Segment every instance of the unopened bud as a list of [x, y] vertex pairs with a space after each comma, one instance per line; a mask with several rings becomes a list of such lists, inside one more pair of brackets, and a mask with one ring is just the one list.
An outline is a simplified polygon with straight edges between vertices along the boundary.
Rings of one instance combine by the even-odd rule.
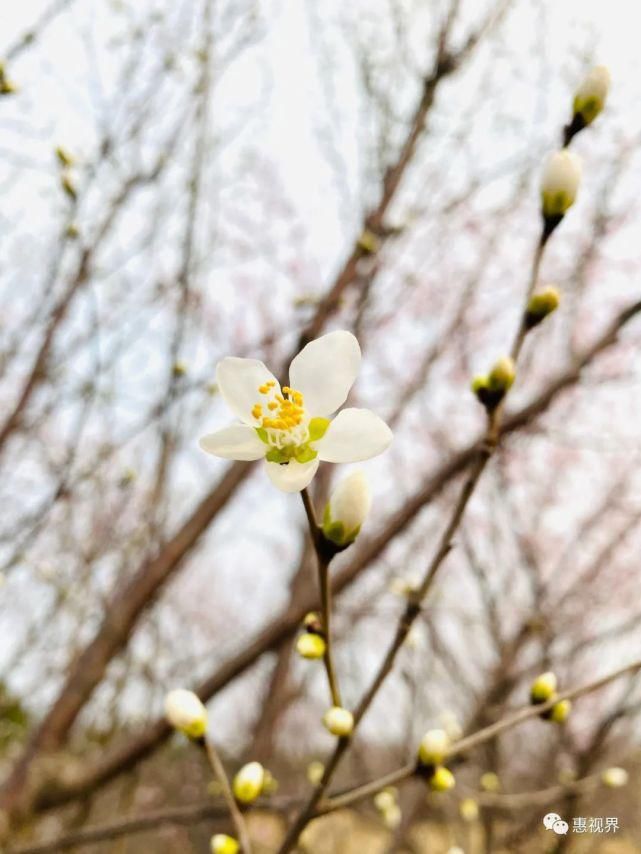
[[472, 798], [465, 798], [460, 802], [459, 811], [461, 818], [466, 822], [470, 823], [479, 819], [479, 807], [477, 802]]
[[530, 689], [530, 699], [533, 704], [544, 703], [553, 697], [557, 689], [557, 680], [556, 676], [553, 672], [549, 671], [538, 676], [533, 682]]
[[600, 65], [592, 68], [577, 90], [573, 101], [573, 112], [575, 116], [580, 115], [584, 125], [589, 125], [599, 114], [604, 108], [610, 87], [611, 77], [609, 70], [606, 66]]
[[402, 813], [399, 804], [395, 803], [382, 811], [381, 816], [384, 824], [387, 829], [393, 831], [398, 828], [402, 820]]
[[254, 761], [243, 766], [234, 777], [232, 787], [235, 798], [242, 803], [251, 803], [262, 793], [265, 776], [265, 771], [263, 767], [260, 763]]
[[307, 780], [313, 785], [318, 785], [323, 777], [325, 766], [320, 761], [316, 760], [310, 763], [307, 768]]
[[549, 286], [533, 294], [528, 303], [525, 316], [525, 324], [528, 329], [532, 328], [540, 323], [550, 314], [558, 308], [560, 301], [560, 295], [558, 290], [551, 286]]
[[193, 739], [202, 738], [207, 730], [207, 711], [200, 699], [193, 692], [183, 689], [176, 689], [168, 693], [165, 698], [165, 715], [171, 726]]
[[556, 225], [574, 203], [578, 192], [581, 178], [581, 168], [579, 158], [570, 151], [564, 149], [553, 153], [547, 159], [541, 182], [542, 212], [546, 220], [551, 220]]
[[433, 729], [426, 732], [421, 740], [419, 748], [419, 757], [421, 762], [426, 765], [439, 765], [443, 763], [449, 751], [451, 744], [450, 739], [447, 733], [444, 729]]
[[326, 649], [326, 643], [323, 637], [317, 634], [306, 632], [298, 636], [296, 644], [296, 650], [299, 655], [304, 658], [310, 660], [320, 659], [324, 656]]
[[500, 791], [501, 787], [500, 779], [496, 773], [489, 771], [482, 774], [480, 781], [480, 785], [483, 790], [490, 793], [494, 793]]
[[570, 713], [572, 704], [568, 699], [562, 700], [555, 704], [549, 711], [546, 716], [552, 721], [559, 724], [562, 724], [566, 722]]
[[332, 734], [339, 737], [346, 737], [352, 734], [354, 724], [352, 712], [342, 707], [334, 706], [325, 713], [322, 720], [325, 727]]
[[452, 772], [447, 768], [443, 766], [440, 766], [435, 769], [428, 782], [432, 790], [438, 792], [445, 792], [453, 789], [457, 783]]
[[371, 495], [365, 475], [360, 470], [353, 472], [343, 479], [339, 483], [332, 493], [325, 509], [322, 528], [324, 536], [334, 544], [343, 547], [352, 543], [358, 535], [371, 507]]
[[629, 777], [628, 772], [624, 769], [620, 767], [611, 767], [602, 772], [601, 779], [604, 785], [613, 788], [619, 788], [624, 786], [627, 784]]
[[374, 799], [374, 803], [377, 809], [382, 812], [397, 804], [398, 791], [393, 787], [387, 787], [377, 793]]
[[240, 850], [240, 846], [237, 840], [232, 837], [225, 834], [215, 834], [211, 839], [210, 844], [211, 854], [237, 854]]

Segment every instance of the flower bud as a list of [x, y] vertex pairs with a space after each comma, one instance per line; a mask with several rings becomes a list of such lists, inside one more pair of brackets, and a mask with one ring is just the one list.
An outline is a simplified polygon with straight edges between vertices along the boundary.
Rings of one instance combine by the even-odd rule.
[[557, 689], [557, 680], [556, 676], [553, 672], [549, 671], [538, 676], [531, 685], [530, 692], [530, 699], [532, 704], [544, 703], [553, 697]]
[[431, 789], [437, 792], [445, 792], [454, 788], [456, 784], [455, 778], [452, 772], [447, 768], [443, 766], [437, 766], [428, 781]]
[[506, 393], [513, 384], [516, 377], [516, 370], [514, 362], [510, 357], [502, 357], [494, 365], [488, 376], [488, 386], [491, 391], [494, 391]]
[[207, 710], [197, 695], [190, 691], [182, 689], [171, 690], [166, 696], [164, 705], [166, 717], [171, 726], [193, 739], [198, 739], [205, 735], [207, 728]]
[[320, 615], [318, 612], [310, 612], [304, 617], [303, 624], [304, 628], [309, 632], [312, 632], [322, 634], [322, 623]]
[[310, 763], [307, 768], [307, 780], [313, 785], [317, 785], [321, 780], [323, 776], [325, 768], [323, 764], [319, 761], [315, 760]]
[[262, 793], [265, 777], [265, 771], [262, 765], [255, 761], [243, 766], [237, 773], [234, 778], [232, 787], [235, 798], [242, 803], [251, 803]]
[[325, 509], [322, 528], [324, 536], [336, 545], [344, 547], [352, 543], [358, 535], [371, 507], [371, 495], [367, 480], [362, 472], [358, 469], [342, 479], [332, 493]]
[[570, 714], [572, 703], [566, 699], [555, 704], [549, 711], [548, 716], [551, 721], [560, 724], [565, 723]]
[[549, 286], [533, 294], [528, 303], [525, 316], [525, 324], [528, 329], [532, 328], [540, 323], [550, 314], [558, 308], [560, 301], [560, 295], [558, 290], [551, 286]]
[[225, 834], [215, 834], [211, 839], [210, 844], [211, 854], [237, 854], [240, 850], [240, 845], [234, 838]]
[[444, 729], [433, 729], [426, 732], [421, 741], [419, 747], [419, 758], [422, 763], [426, 765], [439, 765], [443, 763], [448, 753], [451, 744], [450, 739], [447, 733]]
[[477, 802], [472, 798], [464, 798], [459, 805], [459, 812], [463, 821], [470, 823], [479, 819], [479, 807]]
[[624, 769], [620, 767], [611, 767], [602, 772], [601, 779], [604, 785], [613, 788], [619, 788], [624, 786], [627, 784], [629, 777], [628, 772]]
[[343, 737], [350, 736], [353, 730], [354, 723], [352, 713], [348, 710], [342, 707], [334, 706], [325, 713], [322, 720], [325, 727], [332, 734], [339, 737]]
[[394, 787], [387, 787], [377, 793], [374, 799], [374, 803], [377, 809], [382, 812], [391, 807], [396, 805], [398, 792]]
[[490, 793], [494, 793], [500, 791], [501, 787], [500, 779], [496, 773], [491, 771], [483, 773], [480, 779], [480, 785], [483, 790]]
[[543, 174], [541, 184], [542, 210], [545, 218], [555, 220], [557, 224], [574, 202], [578, 192], [581, 176], [581, 170], [579, 158], [568, 150], [564, 149], [553, 153], [548, 157]]
[[585, 127], [590, 124], [604, 108], [610, 86], [611, 78], [609, 70], [606, 66], [600, 65], [592, 68], [577, 90], [574, 98], [573, 111], [575, 116], [580, 116]]
[[387, 829], [393, 831], [399, 827], [402, 819], [402, 813], [398, 804], [394, 803], [382, 811], [381, 815], [384, 824]]
[[310, 660], [320, 659], [324, 656], [326, 649], [326, 643], [323, 637], [317, 634], [307, 632], [299, 635], [296, 644], [296, 650], [301, 657]]

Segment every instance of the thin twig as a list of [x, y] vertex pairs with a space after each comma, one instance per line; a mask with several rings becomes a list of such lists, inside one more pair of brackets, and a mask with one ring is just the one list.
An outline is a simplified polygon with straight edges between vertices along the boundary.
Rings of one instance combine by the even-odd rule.
[[251, 854], [251, 844], [245, 821], [233, 794], [224, 766], [212, 741], [205, 736], [200, 742], [204, 749], [216, 777], [221, 787], [221, 791], [236, 829], [243, 854]]
[[330, 560], [322, 547], [323, 537], [318, 525], [312, 501], [307, 489], [303, 489], [301, 494], [309, 525], [310, 533], [316, 556], [321, 607], [321, 621], [326, 645], [323, 660], [327, 676], [333, 706], [341, 706], [341, 696], [334, 662], [331, 623], [331, 589], [329, 573]]

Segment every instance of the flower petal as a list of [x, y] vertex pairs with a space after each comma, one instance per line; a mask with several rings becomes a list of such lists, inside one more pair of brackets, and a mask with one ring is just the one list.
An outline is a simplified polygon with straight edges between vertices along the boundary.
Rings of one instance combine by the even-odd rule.
[[221, 394], [226, 403], [238, 418], [246, 424], [253, 425], [258, 423], [251, 414], [254, 404], [262, 402], [262, 397], [257, 388], [269, 382], [275, 382], [274, 390], [280, 393], [280, 387], [276, 379], [261, 361], [234, 357], [226, 357], [218, 363], [216, 370], [216, 381]]
[[267, 474], [274, 485], [279, 489], [285, 492], [298, 492], [308, 486], [317, 471], [319, 463], [318, 458], [306, 463], [301, 464], [292, 459], [288, 464], [283, 465], [276, 463], [266, 463]]
[[360, 346], [354, 335], [346, 331], [335, 331], [308, 343], [292, 362], [289, 371], [290, 385], [303, 394], [306, 411], [313, 416], [325, 416], [335, 412], [345, 401], [359, 370], [361, 358]]
[[331, 423], [323, 438], [314, 444], [322, 461], [341, 463], [362, 461], [378, 455], [388, 447], [393, 437], [392, 432], [385, 422], [368, 409], [347, 408], [341, 411]]
[[214, 433], [207, 435], [200, 439], [199, 444], [202, 450], [219, 457], [243, 461], [253, 461], [264, 457], [268, 447], [258, 437], [253, 428], [243, 424], [233, 424]]

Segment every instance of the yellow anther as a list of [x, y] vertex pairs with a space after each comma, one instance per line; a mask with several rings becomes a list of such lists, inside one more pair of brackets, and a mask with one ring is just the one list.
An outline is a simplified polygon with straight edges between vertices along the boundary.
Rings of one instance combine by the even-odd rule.
[[274, 387], [275, 387], [276, 383], [275, 381], [268, 381], [265, 385], [270, 389]]
[[287, 386], [283, 386], [282, 389], [283, 394], [289, 394], [292, 390], [291, 388]]
[[267, 403], [267, 408], [271, 411], [273, 411], [278, 408], [278, 403], [274, 401]]
[[269, 385], [265, 384], [258, 387], [258, 392], [263, 395], [268, 393], [269, 389]]
[[262, 407], [258, 404], [256, 404], [252, 409], [252, 416], [257, 419], [261, 418], [262, 412]]

